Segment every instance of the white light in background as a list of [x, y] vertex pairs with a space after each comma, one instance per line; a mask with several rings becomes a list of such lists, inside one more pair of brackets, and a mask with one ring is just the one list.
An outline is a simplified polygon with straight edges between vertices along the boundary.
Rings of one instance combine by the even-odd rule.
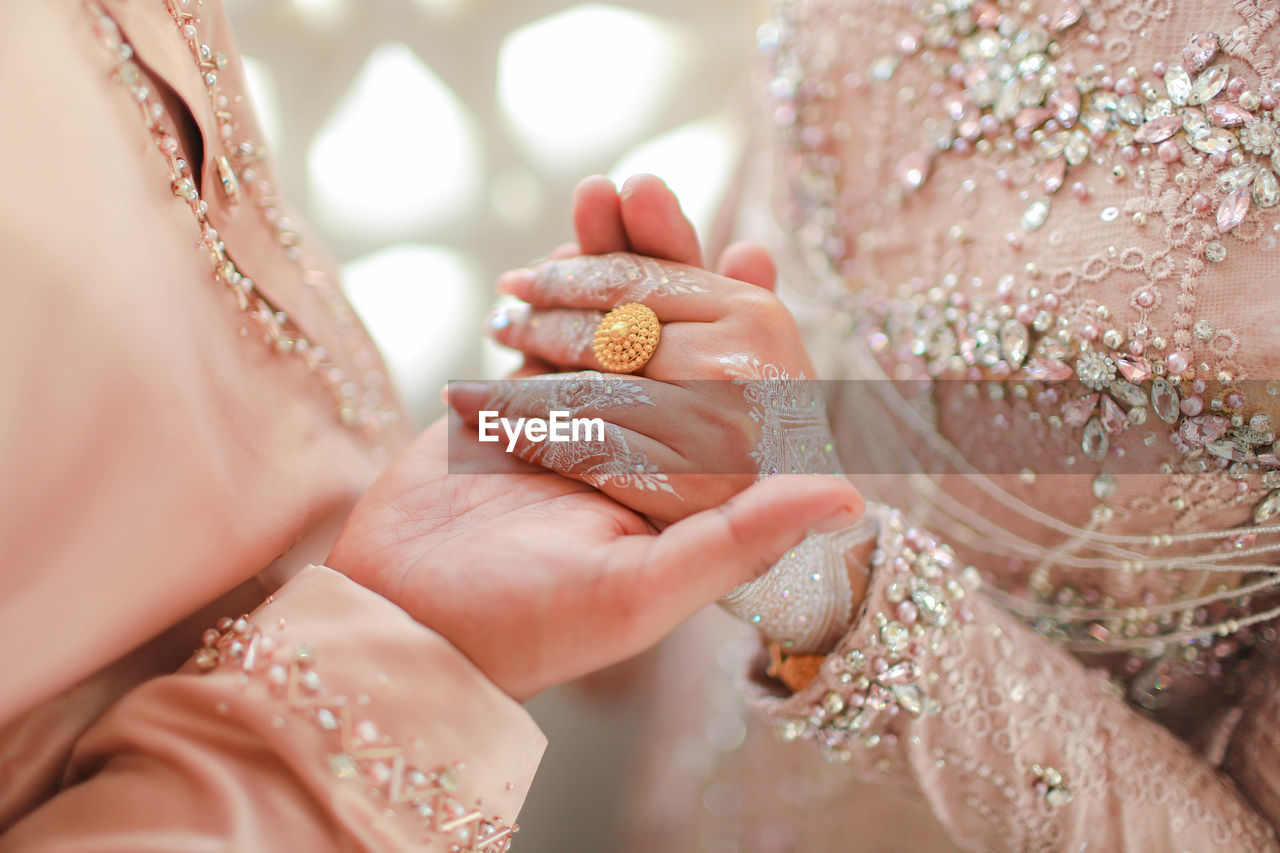
[[499, 52], [498, 99], [510, 125], [531, 158], [545, 168], [566, 173], [583, 171], [583, 160], [604, 156], [642, 133], [652, 123], [680, 75], [688, 50], [687, 38], [673, 26], [646, 14], [614, 7], [594, 4], [574, 7], [515, 30], [504, 41]]
[[440, 411], [439, 389], [461, 369], [473, 353], [482, 318], [479, 272], [463, 254], [446, 248], [402, 243], [355, 260], [343, 267], [344, 290], [381, 350], [395, 384], [409, 410], [417, 416]]
[[523, 166], [513, 166], [493, 176], [490, 189], [490, 206], [494, 213], [510, 224], [522, 227], [534, 227], [542, 212], [545, 200], [542, 186], [537, 177]]
[[312, 144], [308, 158], [308, 172], [318, 218], [329, 226], [382, 242], [409, 237], [435, 226], [465, 216], [482, 197], [482, 169], [479, 138], [472, 119], [454, 94], [405, 44], [393, 43], [377, 47]]
[[242, 56], [247, 84], [256, 117], [263, 130], [269, 148], [276, 152], [282, 151], [284, 140], [283, 120], [275, 75], [266, 63], [248, 56]]
[[645, 142], [628, 152], [610, 172], [610, 177], [620, 186], [626, 178], [639, 173], [651, 173], [663, 179], [677, 196], [686, 215], [698, 230], [699, 236], [706, 241], [734, 174], [743, 143], [739, 123], [726, 116], [715, 116], [682, 126]]
[[344, 22], [349, 11], [347, 0], [292, 0], [292, 4], [300, 18], [309, 25], [327, 28], [332, 28]]
[[450, 17], [456, 15], [461, 12], [466, 0], [413, 0], [417, 5], [431, 13], [445, 17]]

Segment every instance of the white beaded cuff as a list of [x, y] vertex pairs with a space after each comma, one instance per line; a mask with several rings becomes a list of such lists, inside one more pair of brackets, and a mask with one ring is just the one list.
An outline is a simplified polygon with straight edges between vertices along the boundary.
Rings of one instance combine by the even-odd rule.
[[739, 587], [722, 598], [719, 603], [731, 613], [755, 625], [766, 638], [793, 652], [826, 652], [833, 646], [852, 624], [852, 593], [846, 557], [849, 551], [876, 539], [880, 525], [879, 514], [869, 507], [867, 513], [857, 524], [836, 532], [812, 535], [790, 551], [765, 575]]

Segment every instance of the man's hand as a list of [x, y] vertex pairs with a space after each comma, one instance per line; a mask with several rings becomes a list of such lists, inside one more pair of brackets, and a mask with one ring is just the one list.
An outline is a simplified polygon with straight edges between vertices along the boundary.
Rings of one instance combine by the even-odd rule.
[[[434, 423], [384, 474], [355, 508], [327, 563], [390, 600], [451, 641], [500, 687], [522, 701], [550, 686], [631, 657], [650, 646], [697, 609], [760, 574], [813, 529], [837, 529], [857, 520], [863, 504], [855, 489], [836, 477], [777, 477], [751, 487], [722, 506], [693, 515], [658, 534], [648, 521], [590, 487], [538, 469], [462, 433], [463, 427], [455, 418]], [[456, 455], [485, 453], [484, 470], [506, 473], [448, 475], [450, 443]]]

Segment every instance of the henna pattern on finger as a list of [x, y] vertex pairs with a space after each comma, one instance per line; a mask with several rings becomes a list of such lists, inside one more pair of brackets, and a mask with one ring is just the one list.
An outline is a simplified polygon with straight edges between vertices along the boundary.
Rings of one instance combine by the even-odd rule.
[[603, 303], [642, 302], [652, 296], [694, 295], [710, 292], [703, 280], [706, 273], [693, 269], [664, 264], [653, 259], [628, 253], [614, 253], [600, 256], [581, 256], [547, 264], [540, 273], [538, 287], [545, 291], [558, 290], [557, 296], [565, 301]]
[[534, 316], [530, 323], [530, 327], [549, 340], [559, 340], [564, 346], [568, 359], [578, 363], [594, 363], [592, 356], [592, 346], [595, 330], [604, 315], [599, 311], [572, 310], [556, 311], [552, 310]]
[[[574, 477], [596, 488], [608, 487], [667, 493], [679, 499], [666, 474], [641, 451], [631, 448], [623, 428], [606, 421], [603, 440], [568, 442], [545, 442], [518, 446], [516, 453], [520, 458], [554, 471]], [[567, 411], [577, 415], [596, 412], [604, 415], [609, 409], [633, 406], [655, 406], [654, 402], [640, 384], [622, 377], [606, 375], [596, 371], [582, 371], [558, 376], [500, 383], [499, 390], [486, 400], [486, 406], [502, 411]]]

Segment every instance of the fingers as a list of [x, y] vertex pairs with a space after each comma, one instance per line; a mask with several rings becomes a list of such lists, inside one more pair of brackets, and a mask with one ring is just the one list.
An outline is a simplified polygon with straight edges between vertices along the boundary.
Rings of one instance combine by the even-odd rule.
[[646, 508], [677, 497], [667, 473], [682, 461], [662, 440], [649, 437], [664, 421], [654, 397], [674, 397], [680, 390], [641, 380], [586, 372], [518, 381], [450, 384], [448, 391], [448, 403], [465, 422], [475, 425], [478, 442], [500, 444], [508, 453], [621, 498], [632, 493], [653, 493], [642, 503]]
[[[490, 335], [497, 343], [523, 352], [530, 370], [522, 369], [517, 376], [558, 373], [567, 370], [587, 370], [609, 372], [596, 358], [593, 348], [595, 334], [604, 313], [600, 311], [569, 309], [524, 310], [517, 309], [507, 312], [502, 321], [490, 323]], [[668, 380], [678, 377], [691, 378], [700, 375], [697, 365], [707, 357], [699, 350], [700, 327], [694, 324], [670, 323], [664, 325], [656, 352], [641, 372], [646, 376]]]
[[549, 260], [557, 260], [576, 256], [583, 253], [578, 243], [565, 243], [555, 248], [547, 257]]
[[722, 276], [749, 283], [772, 292], [776, 290], [777, 270], [771, 255], [764, 247], [754, 243], [740, 242], [732, 244], [722, 253], [717, 272]]
[[621, 563], [635, 572], [621, 581], [636, 600], [633, 606], [644, 618], [636, 630], [649, 630], [655, 639], [706, 604], [769, 570], [788, 550], [803, 541], [810, 532], [837, 530], [855, 523], [864, 510], [864, 502], [856, 490], [843, 478], [815, 475], [791, 475], [770, 478], [757, 483], [720, 506], [691, 516], [669, 527], [657, 537], [627, 537], [616, 543]]
[[581, 254], [596, 255], [629, 250], [629, 246], [622, 216], [621, 203], [618, 192], [610, 180], [602, 176], [592, 176], [581, 181], [574, 190], [572, 204], [573, 224]]
[[659, 261], [628, 253], [613, 253], [607, 255], [578, 257], [551, 261], [533, 267], [505, 273], [498, 281], [499, 290], [539, 308], [570, 308], [606, 311], [628, 302], [641, 302], [654, 310], [663, 322], [710, 322], [722, 317], [757, 288], [686, 265]]
[[605, 313], [600, 311], [569, 309], [549, 309], [538, 311], [511, 311], [505, 322], [495, 325], [491, 323], [492, 336], [498, 343], [521, 351], [538, 362], [556, 365], [552, 370], [542, 372], [553, 372], [558, 368], [604, 370], [593, 353], [594, 334]]
[[642, 174], [631, 177], [624, 184], [620, 194], [621, 217], [630, 251], [637, 254], [666, 259], [696, 267], [703, 266], [703, 257], [695, 229], [684, 215], [676, 197], [663, 181], [655, 176]]

